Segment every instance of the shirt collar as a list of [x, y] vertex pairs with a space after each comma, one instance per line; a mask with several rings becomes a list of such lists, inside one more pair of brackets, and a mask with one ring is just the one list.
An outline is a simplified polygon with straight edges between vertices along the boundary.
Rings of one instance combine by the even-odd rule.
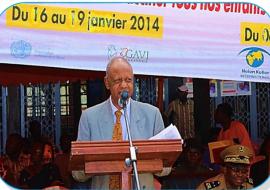
[[[111, 95], [109, 99], [110, 99], [110, 102], [113, 114], [118, 110], [114, 105], [112, 102]], [[128, 113], [129, 113], [130, 107], [130, 99], [132, 98], [128, 98], [126, 108]], [[124, 110], [123, 109], [119, 110], [123, 113], [121, 114], [124, 114]]]

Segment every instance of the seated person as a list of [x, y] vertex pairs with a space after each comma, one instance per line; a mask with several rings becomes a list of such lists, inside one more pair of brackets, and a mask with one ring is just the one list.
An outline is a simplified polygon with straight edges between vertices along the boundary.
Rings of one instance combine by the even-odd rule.
[[57, 154], [54, 160], [54, 162], [58, 167], [60, 171], [61, 177], [66, 187], [71, 188], [74, 182], [72, 177], [71, 172], [69, 169], [69, 165], [71, 148], [71, 138], [67, 135], [62, 135], [60, 138], [60, 145], [62, 152], [62, 153]]
[[247, 147], [240, 145], [231, 145], [223, 150], [220, 154], [220, 156], [222, 160], [224, 165], [223, 172], [222, 172], [218, 175], [205, 181], [198, 186], [197, 189], [209, 189], [213, 190], [230, 189], [249, 189], [253, 188], [253, 184], [252, 180], [247, 176], [249, 176], [249, 172], [251, 161], [252, 156], [253, 158], [253, 152]]
[[163, 183], [162, 188], [165, 189], [194, 189], [204, 180], [215, 175], [216, 174], [207, 167], [203, 165], [202, 160], [203, 155], [204, 153], [204, 149], [202, 145], [197, 141], [198, 140], [193, 138], [191, 139], [186, 140], [186, 146], [184, 146], [182, 154], [182, 161], [178, 162], [171, 174], [167, 177], [163, 177]]
[[6, 150], [6, 154], [1, 157], [0, 160], [0, 171], [1, 169], [0, 177], [6, 182], [10, 185], [14, 187], [18, 187], [19, 183], [19, 175], [20, 173], [23, 169], [23, 164], [22, 166], [19, 160], [20, 153], [23, 146], [23, 139], [20, 135], [16, 133], [12, 133], [7, 138], [5, 150]]
[[264, 140], [260, 147], [259, 156], [263, 156], [265, 158], [253, 164], [252, 165], [250, 171], [250, 175], [254, 181], [254, 187], [256, 187], [260, 185], [269, 177], [270, 171], [270, 166], [269, 168], [270, 162], [270, 135], [267, 135]]
[[217, 139], [218, 141], [225, 140], [230, 140], [236, 144], [240, 144], [249, 148], [253, 153], [254, 155], [254, 151], [253, 146], [246, 128], [240, 121], [237, 121], [232, 119], [233, 115], [233, 110], [230, 104], [226, 103], [223, 103], [218, 105], [214, 115], [215, 122], [221, 125], [222, 127], [221, 131], [220, 131]]
[[59, 171], [56, 165], [49, 163], [44, 164], [44, 157], [43, 159], [44, 148], [45, 144], [41, 142], [34, 142], [31, 149], [31, 164], [22, 171], [20, 175], [20, 185], [22, 188], [39, 189], [55, 185], [63, 185], [61, 181], [61, 179]]

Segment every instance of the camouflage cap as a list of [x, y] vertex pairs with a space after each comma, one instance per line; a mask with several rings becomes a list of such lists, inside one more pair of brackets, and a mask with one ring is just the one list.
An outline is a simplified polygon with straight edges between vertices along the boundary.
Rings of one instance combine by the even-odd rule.
[[220, 156], [224, 163], [229, 163], [250, 164], [250, 161], [253, 156], [253, 152], [247, 147], [242, 145], [232, 145], [224, 149], [220, 154]]

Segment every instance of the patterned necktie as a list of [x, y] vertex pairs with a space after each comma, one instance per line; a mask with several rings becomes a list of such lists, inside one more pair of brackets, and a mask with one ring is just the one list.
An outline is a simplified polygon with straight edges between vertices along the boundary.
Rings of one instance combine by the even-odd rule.
[[[122, 128], [120, 119], [121, 119], [122, 112], [119, 110], [118, 109], [115, 113], [116, 117], [116, 122], [114, 126], [112, 138], [113, 141], [118, 141], [122, 140]], [[109, 188], [110, 190], [114, 190], [118, 189], [117, 190], [121, 188], [120, 181], [120, 175], [110, 175], [109, 182]]]
[[122, 112], [119, 110], [118, 109], [115, 113], [116, 117], [116, 122], [114, 126], [112, 140], [114, 141], [118, 141], [122, 140], [122, 128], [120, 119], [121, 119]]

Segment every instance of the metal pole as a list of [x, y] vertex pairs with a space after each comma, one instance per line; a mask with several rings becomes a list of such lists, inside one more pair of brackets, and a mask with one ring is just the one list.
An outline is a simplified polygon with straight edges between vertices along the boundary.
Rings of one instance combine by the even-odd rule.
[[136, 153], [136, 147], [133, 146], [130, 130], [130, 128], [127, 117], [126, 110], [126, 103], [124, 100], [123, 104], [124, 116], [127, 130], [129, 143], [130, 147], [130, 160], [132, 164], [134, 176], [135, 176], [137, 190], [140, 190], [140, 184], [138, 174], [136, 160], [137, 162]]

